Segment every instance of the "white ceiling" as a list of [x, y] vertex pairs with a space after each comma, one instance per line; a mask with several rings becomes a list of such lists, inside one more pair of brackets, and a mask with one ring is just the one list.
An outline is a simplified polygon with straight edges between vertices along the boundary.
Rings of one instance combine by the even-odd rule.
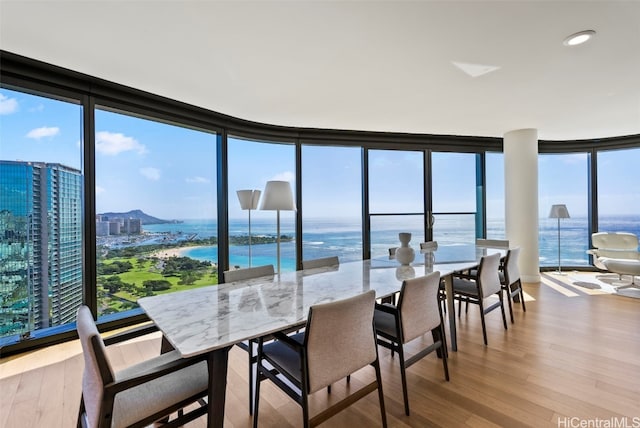
[[[580, 139], [640, 134], [640, 1], [409, 1], [251, 1], [1, 1], [0, 6], [0, 49], [245, 119], [271, 124], [320, 128], [501, 137], [506, 131], [537, 127], [540, 140]], [[562, 45], [566, 35], [587, 29], [598, 32], [592, 42], [572, 48]], [[462, 70], [483, 71], [497, 69], [473, 78]]]

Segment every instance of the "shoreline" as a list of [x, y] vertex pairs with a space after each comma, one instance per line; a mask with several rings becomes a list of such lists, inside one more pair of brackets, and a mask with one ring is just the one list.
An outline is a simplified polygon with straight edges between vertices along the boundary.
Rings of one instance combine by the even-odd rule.
[[178, 247], [174, 248], [170, 248], [157, 251], [151, 254], [152, 257], [156, 257], [160, 259], [166, 259], [172, 257], [183, 257], [186, 252], [193, 249], [201, 248], [205, 247], [209, 247], [211, 246], [199, 245], [198, 246]]

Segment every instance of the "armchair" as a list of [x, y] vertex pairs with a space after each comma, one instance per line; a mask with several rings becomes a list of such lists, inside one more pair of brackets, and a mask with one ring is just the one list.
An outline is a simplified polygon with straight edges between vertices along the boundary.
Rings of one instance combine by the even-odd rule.
[[635, 285], [635, 276], [640, 274], [640, 252], [638, 248], [639, 243], [638, 238], [635, 234], [623, 232], [601, 232], [592, 234], [592, 243], [594, 248], [586, 251], [593, 256], [593, 262], [596, 267], [602, 270], [606, 270], [618, 274], [620, 278], [623, 275], [631, 275], [631, 286]]
[[[260, 339], [258, 350], [258, 376], [255, 381], [255, 399], [253, 427], [257, 428], [258, 422], [261, 377], [267, 378], [298, 403], [302, 407], [303, 419], [301, 426], [306, 428], [318, 425], [370, 393], [377, 390], [383, 428], [387, 426], [380, 370], [373, 320], [375, 292], [371, 290], [351, 298], [310, 306], [305, 332], [298, 335], [288, 336], [281, 333], [275, 333], [277, 340], [266, 344]], [[339, 401], [332, 400], [328, 408], [311, 417], [309, 410], [309, 396], [339, 380], [369, 365], [375, 368], [375, 379], [365, 386], [349, 389], [349, 395]], [[264, 362], [268, 362], [273, 369], [266, 368]]]
[[[103, 341], [98, 331], [90, 310], [87, 306], [80, 306], [77, 315], [77, 329], [83, 352], [85, 365], [82, 382], [82, 393], [77, 426], [84, 428], [131, 427], [142, 427], [158, 421], [169, 426], [180, 426], [207, 413], [208, 408], [204, 399], [208, 396], [209, 379], [206, 355], [190, 358], [182, 358], [177, 351], [172, 351], [117, 372], [113, 372], [105, 347], [109, 343], [116, 343], [113, 339]], [[184, 408], [196, 402], [201, 404], [186, 414], [182, 412]], [[169, 416], [177, 410], [179, 418], [169, 421]]]

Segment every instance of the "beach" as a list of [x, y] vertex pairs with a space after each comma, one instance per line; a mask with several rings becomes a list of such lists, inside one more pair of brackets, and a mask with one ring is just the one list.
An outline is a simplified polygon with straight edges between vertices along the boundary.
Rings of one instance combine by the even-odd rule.
[[201, 248], [205, 246], [190, 246], [188, 247], [182, 247], [165, 249], [155, 252], [150, 256], [162, 259], [166, 259], [172, 257], [183, 257], [185, 252], [192, 249]]

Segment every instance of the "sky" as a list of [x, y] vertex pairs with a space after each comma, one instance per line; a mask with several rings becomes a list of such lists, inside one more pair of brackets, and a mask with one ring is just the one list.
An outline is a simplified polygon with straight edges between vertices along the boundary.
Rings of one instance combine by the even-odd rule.
[[[150, 215], [165, 219], [200, 219], [216, 217], [216, 138], [214, 134], [106, 111], [98, 108], [96, 114], [96, 212], [124, 212], [138, 208]], [[0, 159], [11, 160], [56, 162], [82, 170], [82, 109], [80, 105], [4, 89], [0, 90]], [[358, 218], [361, 214], [362, 185], [360, 176], [362, 151], [358, 148], [302, 146], [304, 217]], [[370, 208], [372, 213], [421, 212], [423, 187], [422, 152], [370, 150]], [[231, 137], [229, 141], [229, 218], [245, 218], [247, 214], [241, 210], [234, 191], [242, 189], [263, 190], [268, 180], [290, 180], [295, 193], [295, 150], [292, 144], [270, 144]], [[539, 155], [539, 209], [541, 217], [546, 217], [551, 204], [566, 203], [572, 216], [587, 216], [587, 154], [581, 153], [565, 155]], [[600, 215], [640, 214], [640, 186], [636, 171], [640, 162], [640, 149], [602, 153], [599, 158]], [[436, 212], [471, 212], [475, 210], [475, 155], [462, 153], [433, 153], [433, 207]], [[487, 199], [488, 219], [504, 218], [504, 175], [502, 154], [489, 154], [487, 158]], [[272, 218], [273, 212], [252, 211], [252, 218]]]

